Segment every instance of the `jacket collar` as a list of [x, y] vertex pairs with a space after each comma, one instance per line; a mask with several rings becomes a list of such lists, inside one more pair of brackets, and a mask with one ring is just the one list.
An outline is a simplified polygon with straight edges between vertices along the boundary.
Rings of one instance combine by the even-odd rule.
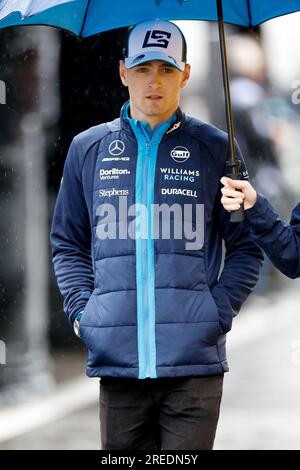
[[[165, 136], [168, 136], [177, 132], [182, 128], [185, 122], [186, 118], [180, 107], [178, 107], [175, 114], [176, 114], [175, 118], [170, 125], [165, 134]], [[127, 117], [127, 109], [130, 103], [128, 99], [124, 104], [121, 109], [120, 116], [120, 120], [121, 128], [127, 131], [131, 132], [131, 127]]]

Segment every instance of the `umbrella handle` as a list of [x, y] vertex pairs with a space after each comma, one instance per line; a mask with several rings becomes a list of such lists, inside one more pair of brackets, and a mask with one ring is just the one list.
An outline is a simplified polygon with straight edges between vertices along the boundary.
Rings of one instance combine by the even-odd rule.
[[[232, 163], [232, 162], [233, 161], [230, 160], [226, 161], [226, 176], [234, 180], [240, 180], [241, 178], [240, 168], [241, 166], [241, 161], [237, 159], [236, 163]], [[243, 222], [245, 218], [244, 211], [244, 203], [242, 203], [239, 209], [235, 211], [231, 212], [230, 218], [230, 222], [234, 222], [235, 223], [239, 222]], [[236, 191], [241, 191], [237, 189], [236, 189]]]
[[230, 214], [230, 222], [235, 223], [240, 223], [244, 221], [245, 219], [244, 209], [243, 202], [242, 204], [238, 210], [234, 211]]

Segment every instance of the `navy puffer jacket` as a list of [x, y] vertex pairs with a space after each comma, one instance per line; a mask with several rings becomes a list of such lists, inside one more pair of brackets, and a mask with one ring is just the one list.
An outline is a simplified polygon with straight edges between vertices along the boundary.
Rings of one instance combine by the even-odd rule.
[[[250, 239], [246, 224], [232, 224], [220, 203], [220, 178], [224, 175], [227, 145], [227, 135], [213, 126], [184, 115], [179, 108], [171, 120], [156, 127], [152, 135], [148, 126], [128, 117], [128, 102], [122, 109], [120, 119], [90, 128], [73, 139], [65, 164], [51, 229], [51, 240], [54, 266], [59, 288], [64, 298], [64, 309], [72, 323], [76, 315], [83, 311], [80, 322], [81, 336], [88, 350], [87, 376], [109, 376], [133, 378], [188, 376], [220, 374], [228, 370], [225, 347], [226, 334], [231, 328], [232, 320], [257, 282], [262, 261], [262, 252]], [[153, 211], [148, 208], [164, 204], [167, 208], [177, 203], [177, 209], [186, 205], [192, 210], [186, 214], [191, 226], [198, 233], [198, 246], [186, 245], [191, 237], [185, 233], [180, 238], [173, 230], [180, 220], [178, 212], [169, 218], [170, 234], [152, 236], [157, 226]], [[225, 240], [226, 254], [222, 271], [219, 277], [222, 258], [222, 240]], [[136, 213], [129, 212], [135, 204]], [[248, 176], [243, 165], [243, 176]]]

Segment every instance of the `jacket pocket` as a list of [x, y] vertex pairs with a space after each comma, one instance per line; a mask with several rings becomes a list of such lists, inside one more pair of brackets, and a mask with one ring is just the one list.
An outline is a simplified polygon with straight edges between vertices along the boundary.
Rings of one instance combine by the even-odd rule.
[[88, 300], [87, 304], [86, 304], [80, 319], [79, 326], [79, 330], [80, 336], [82, 340], [85, 344], [87, 346], [85, 339], [88, 328], [90, 324], [90, 318], [89, 308], [92, 301], [93, 300], [94, 292], [93, 292]]
[[211, 296], [216, 306], [218, 312], [219, 322], [219, 334], [225, 334], [231, 330], [234, 313], [233, 309], [227, 296], [224, 290], [220, 286], [216, 285], [210, 289]]

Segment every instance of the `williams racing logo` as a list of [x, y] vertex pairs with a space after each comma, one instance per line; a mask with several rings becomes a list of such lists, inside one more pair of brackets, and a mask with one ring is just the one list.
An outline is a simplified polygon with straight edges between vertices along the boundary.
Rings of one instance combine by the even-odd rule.
[[166, 181], [188, 182], [192, 182], [192, 183], [196, 182], [199, 177], [200, 173], [199, 170], [191, 170], [180, 168], [160, 168], [160, 171], [163, 176], [163, 179]]
[[182, 146], [177, 146], [172, 150], [170, 154], [173, 160], [178, 163], [182, 163], [186, 162], [189, 158], [190, 157], [190, 153], [188, 149]]

